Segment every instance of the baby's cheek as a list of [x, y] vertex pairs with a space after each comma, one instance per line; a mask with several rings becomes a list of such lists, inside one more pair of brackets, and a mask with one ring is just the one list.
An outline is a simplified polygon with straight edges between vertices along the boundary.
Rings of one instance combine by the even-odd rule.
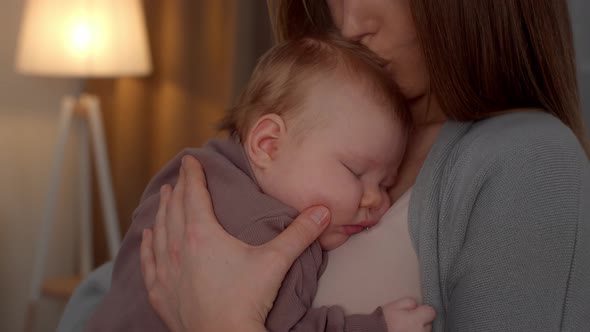
[[319, 242], [323, 250], [330, 250], [329, 245], [329, 241], [330, 235], [329, 237], [330, 230], [328, 229], [326, 229], [320, 236], [318, 239]]
[[361, 196], [361, 191], [351, 187], [348, 191], [342, 190], [340, 194], [339, 200], [336, 201], [335, 206], [334, 217], [336, 217], [335, 223], [342, 225], [350, 224], [356, 221], [358, 214], [360, 206]]
[[318, 240], [323, 250], [332, 250], [340, 246], [350, 237], [338, 231], [335, 226], [330, 226], [319, 236]]
[[360, 202], [362, 188], [360, 188], [352, 181], [348, 179], [348, 175], [341, 176], [337, 171], [330, 175], [325, 173], [323, 179], [318, 178], [307, 181], [307, 185], [315, 187], [313, 191], [314, 195], [314, 204], [320, 204], [324, 205], [330, 209], [332, 216], [331, 225], [341, 225], [350, 223], [352, 219], [356, 216]]

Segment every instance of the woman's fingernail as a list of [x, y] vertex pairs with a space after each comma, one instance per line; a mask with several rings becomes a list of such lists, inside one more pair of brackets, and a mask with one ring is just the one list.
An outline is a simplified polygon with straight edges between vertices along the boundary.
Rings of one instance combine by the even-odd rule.
[[164, 184], [166, 185], [162, 185], [160, 189], [160, 196], [165, 198], [170, 192], [170, 188], [168, 184]]
[[190, 163], [190, 159], [193, 158], [189, 155], [184, 155], [181, 161], [181, 163], [183, 168], [186, 168], [189, 163]]
[[312, 209], [310, 213], [310, 217], [316, 224], [321, 225], [322, 225], [327, 222], [329, 213], [329, 210], [324, 207], [320, 206]]

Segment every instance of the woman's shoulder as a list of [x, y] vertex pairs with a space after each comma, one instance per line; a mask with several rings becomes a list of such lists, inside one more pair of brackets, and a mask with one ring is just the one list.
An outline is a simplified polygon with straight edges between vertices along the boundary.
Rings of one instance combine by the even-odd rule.
[[[472, 126], [468, 134], [475, 144], [487, 146], [493, 148], [494, 144], [502, 146], [515, 146], [531, 144], [535, 146], [542, 142], [554, 142], [557, 144], [578, 146], [579, 143], [576, 137], [569, 127], [568, 127], [556, 117], [548, 113], [538, 110], [528, 110], [509, 113], [478, 121]], [[477, 146], [481, 149], [485, 146]]]
[[[416, 182], [418, 188], [425, 187], [425, 192], [431, 191], [437, 187], [453, 187], [459, 181], [467, 185], [482, 176], [490, 176], [500, 174], [504, 177], [513, 178], [524, 172], [529, 172], [533, 166], [543, 173], [573, 167], [579, 172], [588, 167], [588, 159], [580, 143], [571, 130], [557, 118], [548, 113], [536, 110], [513, 112], [474, 122], [462, 122], [450, 121], [443, 127], [424, 164]], [[496, 172], [489, 171], [493, 168], [502, 171]]]
[[513, 112], [474, 122], [464, 133], [455, 145], [454, 153], [457, 158], [468, 158], [473, 162], [496, 162], [500, 159], [508, 162], [516, 158], [537, 158], [543, 156], [561, 158], [566, 154], [571, 158], [585, 156], [584, 152], [579, 141], [570, 128], [553, 115], [537, 110]]
[[[542, 177], [552, 173], [558, 173], [577, 180], [583, 172], [587, 172], [589, 167], [588, 159], [579, 141], [570, 129], [554, 116], [540, 111], [523, 111], [505, 114], [472, 123], [449, 123], [441, 133], [435, 154], [425, 166], [429, 182], [437, 178], [441, 188], [465, 188], [484, 183], [490, 180], [508, 182], [515, 181], [522, 176], [536, 174]], [[441, 173], [433, 174], [437, 168]]]

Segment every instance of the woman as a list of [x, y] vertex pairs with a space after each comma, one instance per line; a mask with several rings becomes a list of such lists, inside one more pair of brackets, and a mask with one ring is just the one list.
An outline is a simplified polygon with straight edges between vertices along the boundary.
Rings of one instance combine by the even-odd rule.
[[[345, 37], [362, 43], [389, 62], [388, 68], [409, 102], [415, 125], [397, 181], [390, 193], [392, 202], [411, 194], [409, 206], [403, 206], [412, 247], [418, 258], [423, 300], [438, 311], [432, 330], [585, 330], [590, 324], [584, 313], [590, 312], [590, 170], [587, 143], [578, 100], [573, 47], [566, 0], [475, 1], [453, 0], [330, 0], [324, 1], [276, 0], [270, 6], [279, 40], [335, 28]], [[144, 276], [153, 306], [173, 330], [241, 330], [264, 331], [264, 320], [290, 263], [321, 231], [330, 215], [320, 206], [304, 212], [281, 236], [263, 247], [249, 247], [228, 236], [216, 222], [198, 163], [188, 159], [184, 166], [187, 181], [178, 184], [171, 195], [164, 195], [154, 233], [146, 231], [142, 248]], [[330, 253], [330, 265], [320, 281], [319, 295], [331, 276], [347, 278], [346, 268], [358, 263], [337, 257], [368, 245], [359, 238]], [[385, 265], [398, 251], [373, 252], [377, 265]], [[383, 270], [363, 268], [364, 275], [381, 275]], [[405, 265], [395, 267], [392, 273], [411, 274]], [[402, 251], [402, 260], [412, 260], [411, 254]], [[332, 292], [349, 293], [345, 286]], [[375, 287], [389, 287], [387, 281]], [[355, 308], [354, 304], [336, 303]]]

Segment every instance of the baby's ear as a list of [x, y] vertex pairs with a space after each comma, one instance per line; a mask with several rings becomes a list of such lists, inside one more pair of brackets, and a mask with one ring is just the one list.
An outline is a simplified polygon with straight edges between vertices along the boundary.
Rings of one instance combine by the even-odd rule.
[[256, 166], [264, 169], [268, 167], [275, 158], [282, 142], [282, 138], [286, 135], [286, 127], [283, 118], [276, 114], [266, 114], [259, 118], [253, 125], [247, 138], [247, 141], [245, 147], [252, 163]]

